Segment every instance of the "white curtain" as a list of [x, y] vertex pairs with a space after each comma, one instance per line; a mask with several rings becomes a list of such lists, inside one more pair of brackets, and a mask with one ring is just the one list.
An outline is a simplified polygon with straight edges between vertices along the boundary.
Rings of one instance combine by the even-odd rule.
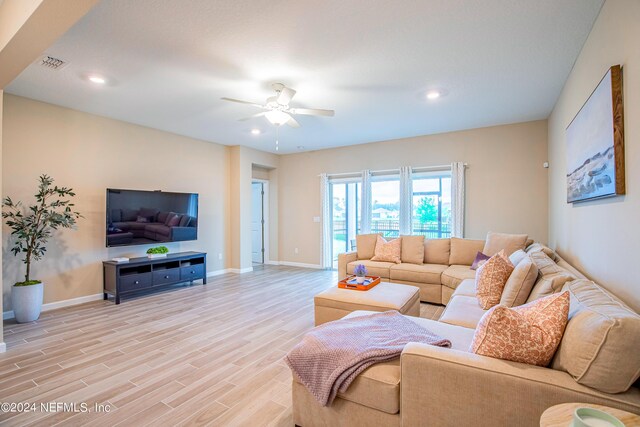
[[321, 229], [322, 234], [321, 239], [321, 268], [330, 269], [333, 267], [332, 254], [331, 214], [330, 186], [328, 176], [326, 173], [320, 174], [321, 213]]
[[413, 205], [412, 200], [413, 196], [412, 183], [412, 167], [400, 167], [400, 177], [399, 224], [399, 231], [400, 235], [408, 235], [412, 234], [412, 219]]
[[371, 170], [363, 170], [362, 173], [361, 196], [361, 219], [360, 234], [366, 234], [371, 233], [372, 203], [371, 194]]
[[464, 213], [465, 205], [465, 165], [461, 162], [455, 162], [451, 164], [451, 193], [452, 229], [451, 236], [460, 238], [464, 237]]

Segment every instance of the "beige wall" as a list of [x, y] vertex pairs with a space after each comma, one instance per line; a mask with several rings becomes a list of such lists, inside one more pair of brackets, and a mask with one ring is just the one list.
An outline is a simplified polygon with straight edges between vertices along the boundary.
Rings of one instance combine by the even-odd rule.
[[[200, 250], [208, 252], [208, 271], [215, 271], [227, 267], [224, 257], [228, 240], [229, 156], [227, 147], [92, 115], [11, 95], [5, 94], [2, 169], [3, 196], [10, 195], [17, 200], [31, 201], [40, 174], [48, 173], [60, 184], [72, 187], [77, 191], [77, 209], [86, 217], [79, 221], [78, 231], [65, 230], [49, 243], [46, 258], [34, 266], [33, 276], [45, 282], [45, 303], [100, 293], [102, 286], [101, 261], [118, 256], [142, 256], [149, 246], [105, 249], [105, 189], [110, 187], [199, 193], [199, 241], [167, 244], [171, 251]], [[6, 254], [7, 246], [5, 237], [3, 274], [5, 299], [4, 310], [10, 310], [7, 296], [13, 283], [23, 275], [23, 267], [19, 260]]]
[[[611, 290], [634, 308], [640, 311], [640, 282], [634, 268], [638, 260], [640, 236], [640, 127], [640, 19], [640, 2], [636, 0], [607, 0], [571, 73], [549, 119], [549, 155], [551, 165], [549, 187], [550, 209], [550, 243], [569, 261], [589, 276]], [[609, 67], [616, 64], [623, 65], [624, 112], [625, 116], [626, 196], [572, 205], [566, 203], [566, 168], [565, 129], [596, 86]]]
[[280, 260], [311, 264], [320, 264], [320, 224], [313, 221], [313, 216], [320, 216], [319, 173], [333, 173], [356, 172], [364, 169], [379, 170], [409, 166], [413, 167], [448, 164], [457, 161], [469, 163], [466, 175], [466, 209], [465, 236], [473, 238], [484, 238], [488, 230], [526, 234], [537, 240], [546, 241], [548, 233], [547, 210], [547, 171], [542, 165], [547, 159], [547, 121], [524, 123], [397, 140], [312, 152], [281, 156], [279, 169], [280, 177]]
[[[236, 270], [245, 271], [252, 267], [251, 249], [252, 245], [251, 236], [251, 185], [254, 169], [270, 169], [269, 177], [270, 189], [277, 189], [278, 183], [278, 176], [277, 169], [279, 160], [277, 155], [252, 149], [244, 146], [234, 146], [230, 149], [230, 177], [231, 181], [230, 196], [230, 239], [229, 243], [230, 257], [230, 267]], [[270, 259], [277, 259], [278, 253], [278, 229], [277, 225], [270, 224]], [[270, 222], [277, 221], [278, 191], [270, 191]]]

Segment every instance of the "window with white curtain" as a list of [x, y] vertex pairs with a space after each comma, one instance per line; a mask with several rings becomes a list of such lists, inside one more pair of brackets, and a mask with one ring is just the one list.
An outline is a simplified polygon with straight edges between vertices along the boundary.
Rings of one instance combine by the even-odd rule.
[[412, 234], [423, 235], [427, 238], [445, 238], [451, 236], [451, 173], [448, 171], [444, 172], [432, 172], [413, 174], [412, 181], [413, 186], [412, 197]]
[[400, 183], [399, 176], [395, 175], [388, 176], [384, 175], [381, 176], [373, 176], [371, 184], [371, 198], [372, 202], [371, 219], [371, 233], [381, 233], [385, 237], [395, 237], [399, 236], [400, 226]]

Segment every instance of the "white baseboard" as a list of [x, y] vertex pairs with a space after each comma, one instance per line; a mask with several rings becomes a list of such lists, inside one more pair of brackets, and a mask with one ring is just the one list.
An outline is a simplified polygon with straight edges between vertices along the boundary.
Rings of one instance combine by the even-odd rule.
[[[84, 296], [70, 299], [43, 304], [42, 308], [42, 312], [44, 312], [52, 310], [66, 307], [94, 301], [103, 299], [103, 294], [102, 292], [98, 294]], [[3, 320], [14, 318], [14, 314], [13, 311], [3, 312]]]
[[317, 269], [321, 269], [322, 267], [318, 264], [301, 263], [295, 262], [283, 261], [279, 261], [279, 265], [304, 268]]
[[225, 274], [230, 273], [229, 269], [223, 269], [219, 270], [211, 271], [207, 272], [207, 277], [212, 277], [221, 275]]
[[253, 267], [248, 267], [246, 268], [241, 269], [231, 268], [227, 269], [230, 273], [241, 274], [248, 273], [253, 271]]
[[269, 265], [280, 265], [280, 263], [281, 262], [277, 261], [268, 260], [264, 262], [264, 264]]
[[6, 344], [4, 342], [0, 342], [0, 353], [2, 353], [6, 352]]

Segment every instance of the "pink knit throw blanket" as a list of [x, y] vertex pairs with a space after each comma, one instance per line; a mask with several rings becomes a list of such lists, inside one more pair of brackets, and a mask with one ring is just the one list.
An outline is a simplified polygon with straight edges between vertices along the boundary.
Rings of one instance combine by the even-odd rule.
[[399, 357], [405, 345], [410, 342], [419, 342], [444, 347], [451, 347], [450, 341], [439, 336], [422, 327], [395, 311], [389, 311], [381, 313], [354, 317], [326, 323], [315, 328], [305, 335], [301, 342], [297, 345], [285, 356], [285, 360], [299, 380], [323, 407], [331, 404], [339, 392], [345, 392], [357, 375], [375, 363], [388, 361]]

